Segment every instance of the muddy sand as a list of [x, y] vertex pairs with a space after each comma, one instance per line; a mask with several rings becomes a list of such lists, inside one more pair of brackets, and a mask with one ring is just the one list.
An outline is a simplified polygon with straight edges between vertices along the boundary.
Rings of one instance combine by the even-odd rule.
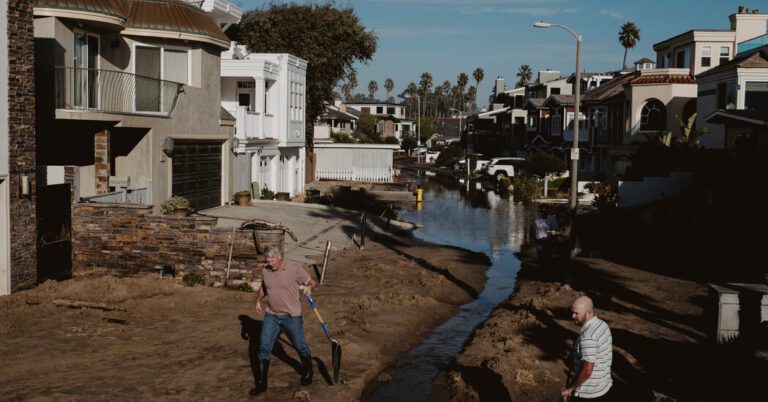
[[714, 326], [712, 313], [706, 311], [708, 292], [707, 285], [612, 263], [603, 259], [579, 258], [566, 265], [540, 265], [529, 254], [523, 256], [523, 266], [518, 276], [517, 291], [493, 311], [490, 318], [478, 327], [450, 368], [436, 379], [441, 391], [433, 400], [471, 401], [561, 401], [559, 392], [568, 375], [573, 341], [578, 334], [578, 328], [570, 319], [570, 304], [578, 295], [587, 294], [595, 300], [596, 314], [610, 325], [613, 337], [613, 395], [621, 401], [740, 401], [765, 400], [763, 384], [768, 377], [768, 332], [758, 333], [752, 343], [740, 341], [721, 346], [712, 345], [707, 333]]
[[[157, 275], [126, 278], [106, 277], [45, 282], [36, 288], [0, 298], [0, 400], [245, 400], [249, 399], [335, 401], [357, 400], [367, 383], [422, 338], [432, 328], [454, 315], [460, 306], [476, 297], [483, 289], [488, 262], [484, 255], [420, 242], [402, 233], [390, 236], [379, 235], [366, 240], [364, 252], [353, 246], [332, 252], [324, 284], [314, 292], [318, 308], [343, 346], [341, 384], [330, 385], [330, 345], [308, 305], [304, 302], [305, 330], [315, 363], [315, 382], [309, 387], [300, 387], [298, 355], [283, 335], [276, 346], [267, 396], [250, 397], [248, 391], [254, 386], [250, 356], [255, 353], [261, 321], [254, 308], [254, 293], [207, 287], [188, 287], [171, 278], [158, 279]], [[52, 303], [54, 299], [106, 303], [126, 311], [58, 307]]]

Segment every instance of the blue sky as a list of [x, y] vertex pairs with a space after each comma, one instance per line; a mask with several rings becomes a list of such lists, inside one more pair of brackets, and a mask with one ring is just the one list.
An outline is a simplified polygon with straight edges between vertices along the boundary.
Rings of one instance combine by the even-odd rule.
[[[377, 95], [381, 98], [387, 96], [382, 85], [387, 77], [395, 81], [395, 93], [400, 93], [410, 81], [417, 82], [422, 72], [430, 72], [436, 84], [448, 80], [455, 84], [458, 73], [465, 72], [470, 76], [470, 84], [475, 85], [470, 75], [478, 67], [484, 68], [485, 75], [478, 92], [478, 104], [485, 106], [496, 76], [506, 78], [508, 90], [515, 83], [518, 66], [529, 63], [534, 72], [547, 69], [559, 70], [564, 76], [572, 73], [575, 67], [575, 39], [567, 32], [558, 28], [540, 29], [531, 27], [534, 22], [543, 20], [568, 26], [583, 35], [582, 71], [609, 71], [621, 68], [624, 49], [618, 43], [618, 30], [627, 21], [635, 22], [641, 30], [641, 40], [636, 47], [630, 50], [627, 59], [628, 64], [642, 57], [654, 59], [653, 44], [692, 29], [728, 29], [728, 15], [735, 13], [740, 4], [767, 12], [768, 1], [686, 0], [647, 0], [643, 1], [611, 0], [343, 0], [336, 3], [352, 5], [364, 26], [375, 31], [378, 37], [378, 49], [372, 61], [358, 67], [358, 92], [367, 93], [368, 81], [377, 80], [380, 89]], [[266, 2], [259, 0], [246, 0], [241, 2], [246, 10], [261, 6]]]

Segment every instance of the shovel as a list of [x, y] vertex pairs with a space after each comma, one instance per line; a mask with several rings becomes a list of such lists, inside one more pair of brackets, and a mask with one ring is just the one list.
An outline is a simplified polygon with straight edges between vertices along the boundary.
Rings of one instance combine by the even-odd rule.
[[309, 294], [305, 294], [305, 296], [318, 319], [325, 334], [331, 342], [331, 346], [333, 373], [333, 382], [334, 384], [338, 383], [340, 369], [342, 349], [339, 341], [333, 338], [326, 324], [320, 315], [313, 300]]

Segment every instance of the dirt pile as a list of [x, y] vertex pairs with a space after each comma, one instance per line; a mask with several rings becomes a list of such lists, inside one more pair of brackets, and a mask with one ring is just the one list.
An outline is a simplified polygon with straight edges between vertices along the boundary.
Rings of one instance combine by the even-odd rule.
[[[158, 400], [234, 400], [246, 398], [253, 385], [252, 360], [262, 319], [254, 313], [254, 294], [206, 287], [185, 287], [180, 281], [152, 276], [129, 278], [104, 277], [45, 283], [36, 288], [0, 298], [0, 350], [4, 363], [0, 368], [0, 386], [6, 398], [44, 400]], [[308, 305], [304, 303], [306, 337], [315, 357], [316, 377], [313, 386], [299, 387], [299, 357], [284, 338], [275, 348], [267, 399], [341, 401], [357, 399], [368, 381], [380, 374], [398, 355], [417, 343], [426, 332], [455, 313], [459, 306], [477, 296], [484, 285], [488, 260], [483, 255], [419, 242], [406, 236], [368, 238], [364, 253], [354, 249], [332, 253], [325, 282], [314, 294], [319, 310], [344, 348], [340, 385], [330, 385], [330, 346]], [[58, 307], [52, 302], [59, 299], [110, 304], [126, 311]]]

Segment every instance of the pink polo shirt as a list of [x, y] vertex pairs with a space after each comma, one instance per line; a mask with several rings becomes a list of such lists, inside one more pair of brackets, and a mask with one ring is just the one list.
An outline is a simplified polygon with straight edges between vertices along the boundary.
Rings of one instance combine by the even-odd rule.
[[283, 259], [282, 269], [276, 270], [264, 269], [262, 273], [263, 284], [268, 300], [268, 305], [265, 312], [275, 315], [288, 315], [292, 317], [296, 317], [301, 316], [301, 308], [299, 286], [308, 284], [311, 278], [300, 265]]

